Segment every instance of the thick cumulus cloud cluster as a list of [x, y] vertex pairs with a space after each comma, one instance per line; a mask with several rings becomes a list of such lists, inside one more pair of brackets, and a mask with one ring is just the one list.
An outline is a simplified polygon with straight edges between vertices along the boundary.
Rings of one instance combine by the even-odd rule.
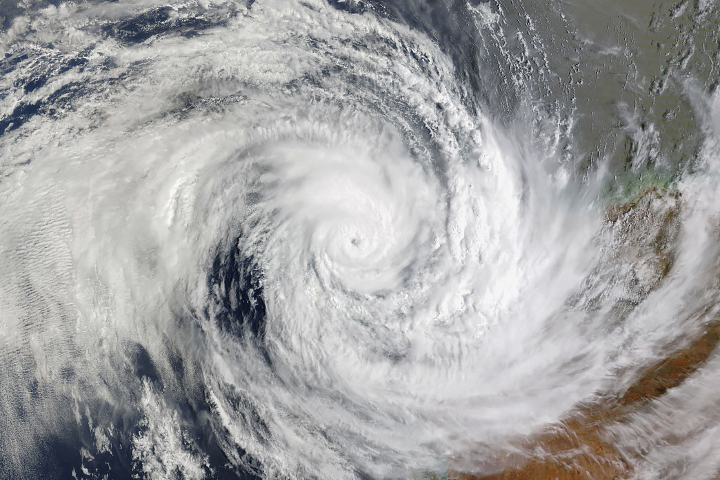
[[[481, 460], [505, 440], [557, 419], [579, 401], [608, 386], [618, 368], [655, 355], [654, 346], [678, 334], [671, 307], [658, 317], [652, 306], [683, 303], [688, 290], [682, 280], [703, 258], [690, 256], [665, 302], [646, 303], [649, 289], [631, 289], [649, 268], [617, 255], [590, 185], [579, 187], [551, 162], [555, 153], [532, 122], [517, 121], [514, 127], [497, 126], [435, 42], [418, 32], [359, 8], [336, 9], [321, 1], [294, 2], [269, 0], [248, 3], [176, 3], [139, 8], [132, 4], [65, 5], [18, 18], [3, 38], [0, 209], [0, 445], [3, 473], [33, 477], [40, 471], [63, 472], [62, 455], [80, 459], [70, 466], [77, 477], [99, 478], [120, 468], [147, 478], [197, 478], [255, 474], [267, 478], [400, 478], [415, 470], [442, 469], [449, 458], [469, 452]], [[606, 320], [630, 295], [638, 308], [618, 325]]]

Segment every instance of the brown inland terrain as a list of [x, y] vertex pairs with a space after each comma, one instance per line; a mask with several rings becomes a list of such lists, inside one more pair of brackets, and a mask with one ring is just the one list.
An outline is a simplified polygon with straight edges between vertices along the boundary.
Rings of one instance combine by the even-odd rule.
[[[632, 385], [623, 392], [614, 394], [598, 394], [597, 399], [577, 407], [558, 423], [548, 426], [530, 438], [519, 441], [516, 452], [500, 455], [492, 466], [484, 465], [478, 466], [477, 471], [493, 471], [497, 473], [488, 474], [449, 472], [447, 478], [454, 480], [580, 480], [591, 479], [604, 480], [629, 478], [633, 473], [633, 458], [615, 446], [608, 428], [626, 422], [630, 415], [649, 408], [651, 402], [663, 396], [666, 391], [680, 385], [702, 366], [716, 348], [720, 339], [720, 319], [701, 319], [705, 327], [693, 338], [687, 339], [682, 346], [670, 351], [663, 360], [645, 367]], [[671, 272], [674, 256], [674, 248], [679, 230], [678, 219], [681, 203], [679, 195], [653, 188], [646, 190], [636, 201], [610, 208], [607, 212], [607, 226], [615, 238], [622, 238], [621, 255], [633, 261], [651, 262], [654, 269], [653, 289]], [[645, 225], [642, 232], [632, 232], [638, 225]], [[653, 234], [648, 235], [648, 225]]]

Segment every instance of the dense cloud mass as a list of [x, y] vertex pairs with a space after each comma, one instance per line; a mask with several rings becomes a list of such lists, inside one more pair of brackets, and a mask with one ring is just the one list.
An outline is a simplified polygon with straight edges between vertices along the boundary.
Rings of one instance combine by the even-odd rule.
[[[4, 478], [256, 478], [327, 479], [412, 478], [425, 472], [494, 473], [498, 456], [587, 401], [622, 395], [653, 365], [717, 320], [719, 259], [720, 96], [678, 67], [664, 78], [687, 106], [671, 115], [694, 115], [685, 146], [665, 150], [663, 132], [622, 101], [615, 104], [628, 143], [626, 164], [618, 167], [611, 152], [586, 148], [596, 131], [583, 129], [590, 113], [556, 67], [572, 47], [547, 40], [531, 16], [504, 2], [430, 5], [414, 2], [253, 0], [218, 2], [69, 3], [31, 7], [9, 20], [0, 37], [0, 332], [0, 475]], [[711, 478], [720, 466], [719, 363], [712, 354], [689, 379], [607, 429], [636, 478]], [[623, 52], [582, 39], [591, 58], [623, 58]], [[716, 7], [702, 3], [691, 6], [707, 19]], [[681, 148], [693, 151], [691, 160], [671, 161]], [[668, 12], [670, 19], [683, 18], [686, 6]]]

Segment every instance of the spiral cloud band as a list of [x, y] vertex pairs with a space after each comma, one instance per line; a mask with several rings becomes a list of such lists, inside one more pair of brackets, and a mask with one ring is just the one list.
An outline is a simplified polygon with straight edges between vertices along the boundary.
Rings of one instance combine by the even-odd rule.
[[[698, 330], [717, 311], [717, 250], [718, 100], [687, 83], [685, 88], [706, 126], [697, 169], [677, 183], [678, 194], [652, 197], [642, 223], [609, 222], [599, 195], [608, 172], [603, 167], [581, 176], [566, 159], [561, 138], [573, 143], [568, 117], [541, 116], [534, 85], [518, 86], [511, 115], [492, 110], [505, 101], [486, 83], [484, 98], [441, 42], [363, 2], [261, 0], [245, 2], [96, 3], [49, 6], [16, 18], [2, 36], [0, 144], [0, 472], [9, 478], [241, 478], [406, 478], [423, 471], [477, 470], [518, 437], [527, 436], [600, 392], [620, 392], [638, 377], [638, 368], [665, 355], [663, 347]], [[641, 414], [615, 434], [644, 446], [653, 467], [669, 454], [644, 428], [656, 433], [692, 423], [714, 402], [710, 387], [720, 372], [710, 360], [695, 383], [683, 386], [661, 412]], [[701, 471], [714, 471], [720, 456], [695, 453], [701, 442], [718, 442], [719, 413], [703, 416], [712, 426], [671, 451]], [[464, 8], [491, 48], [512, 55], [499, 33], [501, 12], [482, 3]], [[668, 268], [644, 242], [661, 231], [676, 253]]]

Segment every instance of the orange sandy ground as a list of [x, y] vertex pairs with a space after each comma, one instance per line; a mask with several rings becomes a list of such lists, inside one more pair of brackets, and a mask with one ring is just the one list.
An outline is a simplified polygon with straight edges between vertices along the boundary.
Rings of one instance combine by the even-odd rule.
[[538, 448], [545, 452], [542, 457], [528, 459], [510, 456], [500, 460], [502, 472], [491, 475], [478, 475], [450, 472], [447, 479], [460, 480], [539, 480], [543, 479], [562, 480], [582, 480], [589, 479], [604, 480], [628, 478], [633, 472], [631, 467], [615, 448], [602, 438], [604, 429], [613, 423], [622, 422], [627, 415], [644, 407], [650, 401], [662, 395], [669, 389], [679, 385], [702, 365], [713, 351], [720, 340], [720, 320], [707, 325], [705, 332], [688, 346], [676, 352], [669, 357], [647, 369], [644, 375], [620, 398], [602, 401], [594, 405], [581, 407], [562, 423], [551, 427], [528, 442], [529, 449]]

